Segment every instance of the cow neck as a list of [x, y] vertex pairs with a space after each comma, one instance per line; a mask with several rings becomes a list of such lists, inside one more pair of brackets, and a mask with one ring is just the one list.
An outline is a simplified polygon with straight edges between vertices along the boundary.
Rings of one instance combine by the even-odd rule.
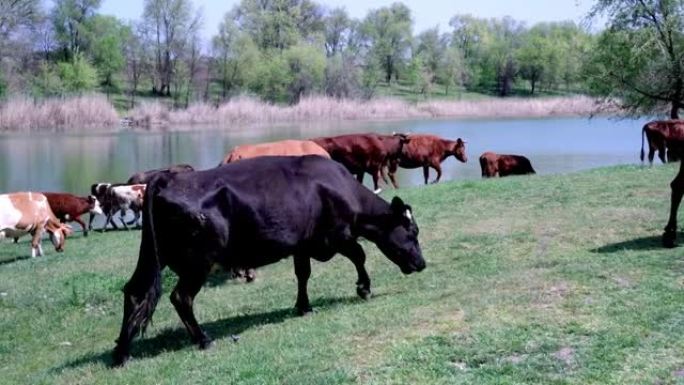
[[361, 202], [362, 210], [356, 218], [355, 231], [359, 235], [372, 241], [376, 238], [376, 235], [380, 228], [382, 218], [389, 214], [391, 214], [390, 205], [381, 198], [367, 190], [365, 189]]

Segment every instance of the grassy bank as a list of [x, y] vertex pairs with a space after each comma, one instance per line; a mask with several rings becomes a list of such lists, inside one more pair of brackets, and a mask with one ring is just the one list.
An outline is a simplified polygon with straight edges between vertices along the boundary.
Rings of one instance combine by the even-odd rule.
[[[618, 167], [571, 175], [460, 182], [400, 190], [399, 194], [413, 205], [428, 268], [420, 274], [405, 277], [371, 245], [365, 242], [375, 297], [366, 303], [355, 297], [353, 265], [340, 256], [325, 264], [315, 262], [309, 293], [317, 314], [301, 319], [292, 314], [296, 288], [291, 259], [263, 269], [254, 284], [215, 281], [203, 289], [196, 301], [198, 319], [218, 342], [212, 350], [202, 352], [193, 347], [167, 298], [175, 278], [171, 273], [164, 274], [164, 294], [146, 337], [133, 345], [134, 360], [122, 370], [106, 369], [120, 323], [122, 296], [120, 290], [135, 266], [139, 232], [98, 234], [70, 239], [65, 253], [32, 260], [13, 261], [16, 254], [27, 255], [28, 245], [3, 243], [0, 254], [0, 379], [7, 384], [243, 383], [248, 384], [684, 384], [684, 262], [681, 249], [660, 249], [660, 236], [668, 210], [668, 184], [676, 172], [675, 165], [650, 168]], [[234, 344], [229, 335], [238, 333], [242, 338]]]
[[[36, 101], [24, 98], [15, 98], [0, 103], [0, 132], [59, 131], [72, 131], [86, 129], [113, 130], [130, 129], [149, 130], [153, 129], [232, 128], [238, 125], [243, 126], [265, 124], [328, 121], [454, 118], [529, 118], [563, 116], [588, 116], [599, 110], [595, 99], [580, 96], [537, 98], [514, 98], [504, 99], [485, 97], [477, 99], [455, 100], [431, 100], [414, 103], [398, 98], [381, 98], [369, 100], [341, 100], [324, 97], [307, 98], [292, 106], [271, 104], [250, 98], [237, 98], [218, 106], [200, 103], [194, 104], [185, 109], [173, 109], [166, 101], [154, 99], [144, 101], [134, 109], [117, 113], [111, 102], [101, 95], [92, 95], [79, 97]], [[120, 119], [125, 119], [126, 127], [120, 124]]]

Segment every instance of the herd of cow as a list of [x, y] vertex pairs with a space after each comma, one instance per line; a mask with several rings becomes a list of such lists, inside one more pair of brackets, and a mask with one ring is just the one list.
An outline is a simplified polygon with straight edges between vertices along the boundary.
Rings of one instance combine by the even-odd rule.
[[[378, 195], [380, 179], [397, 187], [396, 172], [398, 168], [423, 168], [424, 182], [429, 184], [429, 168], [438, 173], [432, 183], [438, 182], [442, 175], [441, 163], [450, 156], [467, 163], [465, 140], [449, 140], [431, 135], [405, 134], [351, 134], [338, 136], [238, 146], [215, 168], [196, 172], [190, 165], [179, 165], [137, 173], [124, 184], [96, 183], [91, 186], [91, 195], [86, 198], [65, 194], [27, 192], [0, 195], [0, 238], [32, 234], [32, 256], [41, 255], [40, 238], [46, 231], [58, 251], [63, 251], [65, 238], [73, 231], [65, 222], [76, 221], [87, 235], [96, 214], [106, 216], [103, 232], [109, 224], [118, 229], [113, 215], [119, 211], [124, 229], [133, 224], [143, 227], [138, 263], [132, 276], [125, 286], [123, 322], [113, 355], [114, 365], [121, 365], [128, 359], [131, 341], [150, 321], [161, 293], [161, 271], [168, 266], [180, 277], [170, 299], [193, 341], [204, 349], [212, 344], [211, 339], [199, 325], [193, 312], [193, 300], [214, 268], [246, 272], [253, 278], [253, 270], [293, 255], [298, 287], [296, 309], [301, 315], [311, 311], [306, 285], [311, 273], [310, 260], [327, 261], [337, 254], [347, 257], [357, 270], [356, 292], [363, 300], [371, 296], [370, 278], [364, 267], [366, 255], [357, 238], [363, 237], [372, 243], [405, 274], [422, 271], [426, 266], [418, 240], [418, 227], [410, 206], [396, 196], [389, 203]], [[684, 121], [649, 122], [642, 130], [648, 140], [651, 162], [656, 150], [664, 162], [666, 149], [669, 159], [680, 159], [684, 148]], [[483, 177], [535, 173], [528, 158], [517, 155], [500, 155], [486, 151], [479, 159]], [[677, 210], [684, 191], [684, 164], [672, 184], [672, 211], [663, 239], [665, 246], [674, 246]], [[372, 176], [374, 192], [366, 188], [361, 183], [366, 173]], [[136, 218], [128, 224], [123, 217], [130, 209]], [[88, 225], [78, 218], [86, 212], [91, 215]]]

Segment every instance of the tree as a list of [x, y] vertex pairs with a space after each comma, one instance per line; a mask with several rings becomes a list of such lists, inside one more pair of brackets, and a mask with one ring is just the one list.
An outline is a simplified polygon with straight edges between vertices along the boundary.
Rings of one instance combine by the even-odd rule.
[[170, 96], [175, 67], [179, 59], [188, 47], [189, 38], [199, 29], [201, 22], [201, 13], [194, 11], [190, 0], [145, 0], [143, 18], [152, 36], [155, 55], [155, 75], [153, 81], [152, 92], [158, 95]]
[[226, 99], [231, 93], [249, 83], [253, 67], [257, 60], [259, 54], [256, 46], [249, 35], [239, 30], [230, 14], [228, 14], [220, 25], [218, 34], [213, 38], [212, 43], [217, 61], [217, 68], [221, 85], [222, 93], [221, 92], [222, 99]]
[[682, 53], [684, 49], [684, 5], [681, 1], [669, 0], [599, 0], [590, 13], [592, 17], [604, 16], [608, 17], [608, 27], [599, 37], [593, 49], [592, 57], [587, 67], [589, 85], [591, 90], [598, 95], [621, 100], [625, 111], [636, 114], [647, 114], [661, 111], [668, 107], [670, 118], [677, 118], [684, 102], [684, 73]]
[[71, 93], [79, 93], [94, 89], [97, 84], [97, 70], [87, 61], [82, 53], [74, 55], [70, 61], [58, 63], [58, 73], [65, 92]]
[[55, 68], [46, 61], [42, 61], [39, 66], [37, 72], [34, 77], [32, 83], [32, 93], [36, 96], [46, 97], [51, 96], [61, 95], [64, 91], [62, 82]]
[[301, 43], [290, 48], [283, 53], [289, 68], [289, 82], [288, 86], [289, 98], [290, 103], [296, 103], [304, 96], [308, 95], [315, 91], [322, 89], [322, 86], [325, 72], [326, 58], [322, 51], [311, 45]]
[[362, 31], [364, 37], [368, 48], [381, 66], [385, 75], [385, 81], [389, 84], [393, 76], [397, 75], [398, 68], [407, 56], [407, 53], [411, 45], [412, 33], [412, 21], [410, 9], [401, 3], [395, 3], [390, 6], [370, 11], [363, 22]]
[[243, 0], [230, 12], [239, 29], [247, 33], [258, 46], [262, 50], [274, 49], [283, 50], [297, 43], [301, 40], [309, 40], [313, 35], [323, 32], [323, 12], [321, 6], [311, 0]]
[[141, 78], [142, 74], [151, 69], [151, 58], [149, 54], [149, 50], [145, 47], [144, 27], [140, 24], [134, 24], [132, 23], [126, 26], [128, 33], [124, 35], [123, 48], [123, 52], [127, 82], [129, 86], [130, 108], [135, 108], [135, 98]]
[[51, 18], [57, 39], [64, 49], [64, 59], [68, 59], [80, 53], [85, 44], [86, 24], [95, 14], [96, 10], [100, 7], [102, 0], [56, 0], [55, 5], [51, 13]]
[[32, 26], [41, 15], [41, 0], [0, 0], [0, 53], [2, 53], [3, 43], [9, 39], [12, 33], [22, 26]]
[[324, 18], [325, 32], [325, 45], [327, 56], [330, 57], [334, 56], [343, 50], [349, 37], [349, 34], [352, 21], [344, 8], [335, 8]]
[[[435, 77], [443, 60], [446, 50], [447, 50], [448, 40], [446, 36], [441, 36], [438, 27], [434, 27], [423, 32], [417, 36], [415, 54], [421, 56], [423, 62], [422, 63]], [[436, 78], [434, 78], [429, 81], [434, 82]]]
[[100, 84], [105, 87], [107, 95], [109, 96], [110, 90], [116, 86], [114, 77], [123, 69], [125, 64], [124, 49], [124, 43], [128, 38], [132, 31], [121, 23], [119, 20], [112, 16], [108, 16], [96, 15], [89, 20], [87, 26], [87, 39], [89, 42], [91, 57], [100, 77]]
[[461, 51], [456, 47], [448, 47], [442, 58], [442, 61], [438, 67], [437, 77], [440, 83], [444, 85], [445, 89], [445, 95], [449, 95], [449, 90], [451, 86], [460, 86], [464, 83], [465, 73], [465, 66], [463, 57]]

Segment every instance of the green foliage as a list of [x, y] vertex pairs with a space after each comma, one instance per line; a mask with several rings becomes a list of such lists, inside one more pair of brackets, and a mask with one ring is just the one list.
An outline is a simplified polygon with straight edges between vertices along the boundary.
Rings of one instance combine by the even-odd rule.
[[96, 15], [88, 23], [87, 29], [90, 52], [94, 65], [98, 72], [100, 78], [100, 82], [107, 90], [117, 87], [116, 77], [124, 67], [125, 63], [123, 45], [131, 31], [126, 27], [115, 17]]
[[74, 56], [72, 60], [67, 62], [60, 62], [58, 65], [58, 71], [59, 77], [63, 85], [65, 93], [79, 93], [91, 90], [96, 87], [98, 78], [96, 69], [86, 60], [82, 54], [79, 54]]
[[69, 59], [73, 56], [87, 49], [87, 25], [89, 21], [95, 14], [96, 10], [100, 7], [102, 0], [56, 0], [50, 16], [53, 25], [57, 40], [64, 50], [66, 55], [64, 59]]
[[662, 1], [650, 0], [638, 2], [623, 0], [600, 0], [592, 10], [592, 15], [609, 17], [609, 28], [602, 32], [591, 50], [591, 56], [586, 65], [587, 80], [590, 90], [597, 95], [619, 100], [627, 112], [634, 114], [645, 114], [662, 113], [669, 108], [669, 116], [676, 119], [684, 102], [684, 64], [681, 59], [681, 53], [684, 49], [684, 9], [680, 1]]
[[290, 74], [290, 69], [287, 62], [282, 54], [276, 51], [263, 52], [253, 69], [254, 74], [250, 82], [249, 88], [266, 100], [272, 102], [280, 102], [287, 101], [288, 97], [287, 93], [289, 84], [291, 83]]
[[2, 72], [1, 70], [0, 72], [0, 98], [2, 98], [5, 96], [7, 89], [7, 84]]
[[56, 68], [57, 67], [43, 60], [40, 65], [38, 70], [32, 81], [32, 95], [46, 97], [55, 96], [63, 94], [64, 90], [64, 86]]
[[288, 78], [290, 81], [288, 85], [289, 101], [293, 103], [297, 102], [302, 97], [313, 93], [322, 91], [325, 73], [326, 59], [325, 54], [318, 48], [311, 45], [300, 43], [284, 51], [283, 55], [290, 71]]
[[219, 27], [219, 34], [214, 37], [212, 41], [213, 48], [217, 55], [217, 70], [220, 80], [222, 88], [222, 98], [226, 98], [240, 89], [251, 83], [254, 72], [254, 67], [259, 59], [259, 52], [257, 47], [248, 34], [240, 31], [232, 18], [227, 15]]
[[397, 75], [398, 70], [404, 63], [405, 56], [411, 45], [412, 33], [412, 19], [410, 9], [401, 3], [394, 3], [388, 7], [383, 7], [375, 10], [371, 10], [364, 20], [361, 26], [361, 33], [371, 50], [370, 54], [374, 57], [375, 62], [381, 66], [384, 72], [386, 82], [390, 83], [392, 77]]

